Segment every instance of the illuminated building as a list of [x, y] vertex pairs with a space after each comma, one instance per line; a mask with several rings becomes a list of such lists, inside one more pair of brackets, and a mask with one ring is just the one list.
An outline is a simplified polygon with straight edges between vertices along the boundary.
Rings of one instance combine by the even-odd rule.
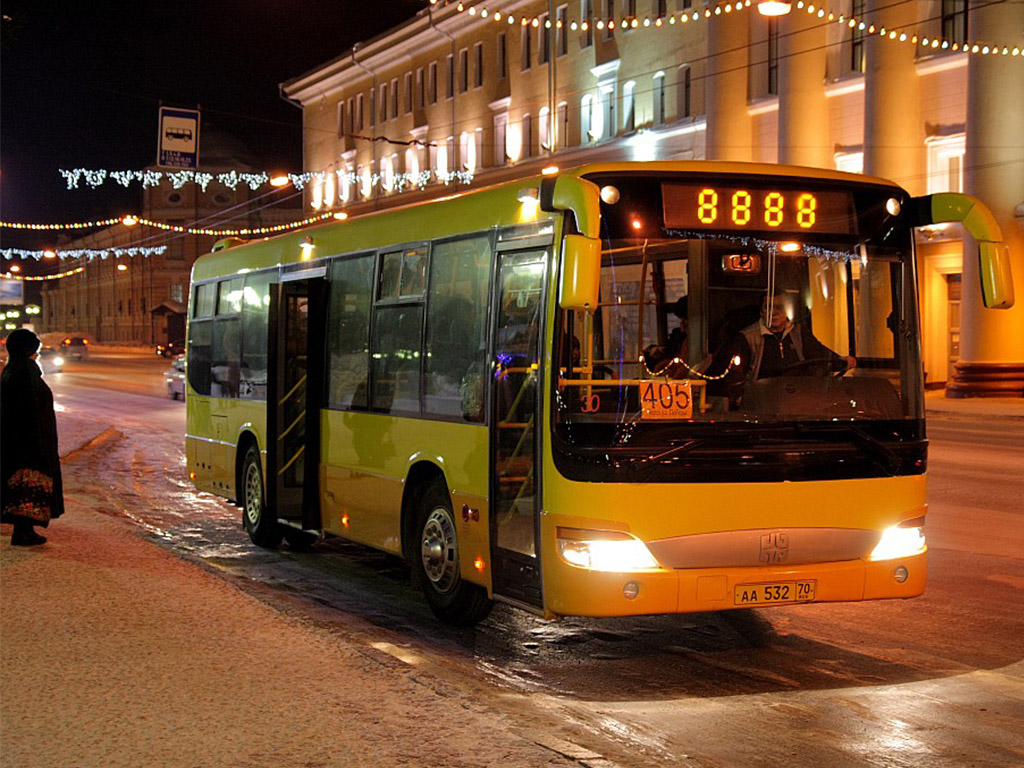
[[[927, 382], [954, 395], [1024, 394], [1024, 235], [1021, 231], [1024, 173], [1019, 136], [1024, 135], [1024, 57], [1010, 31], [1024, 29], [1024, 5], [1003, 3], [968, 11], [964, 3], [908, 2], [888, 6], [880, 0], [847, 0], [819, 8], [796, 1], [789, 14], [769, 19], [745, 3], [700, 5], [687, 0], [575, 0], [567, 5], [532, 2], [433, 4], [413, 19], [280, 86], [282, 93], [303, 109], [305, 170], [331, 172], [332, 184], [311, 187], [305, 204], [357, 212], [451, 192], [451, 186], [481, 185], [537, 171], [552, 163], [565, 167], [609, 159], [729, 159], [835, 168], [891, 178], [916, 195], [956, 189], [980, 196], [996, 214], [1011, 249], [1018, 303], [1012, 310], [983, 310], [974, 261], [963, 257], [963, 232], [958, 228], [936, 229], [919, 235], [919, 270]], [[995, 49], [963, 45], [976, 40], [1000, 45]]]

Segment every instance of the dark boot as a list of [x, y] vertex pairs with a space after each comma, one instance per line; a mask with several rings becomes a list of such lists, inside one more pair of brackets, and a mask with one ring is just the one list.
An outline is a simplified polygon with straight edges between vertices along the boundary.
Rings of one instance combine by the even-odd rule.
[[41, 545], [47, 541], [46, 537], [36, 533], [33, 526], [29, 524], [15, 524], [12, 532], [11, 543], [12, 546], [30, 546]]

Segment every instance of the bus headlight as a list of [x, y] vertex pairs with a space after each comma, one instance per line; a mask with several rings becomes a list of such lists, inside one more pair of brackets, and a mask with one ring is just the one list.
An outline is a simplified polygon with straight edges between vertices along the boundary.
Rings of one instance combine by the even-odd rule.
[[559, 527], [557, 531], [557, 543], [559, 555], [570, 565], [599, 571], [626, 572], [657, 569], [659, 566], [643, 542], [627, 534], [618, 532], [565, 528]]
[[[923, 529], [923, 520], [918, 524], [909, 525], [903, 524], [893, 526], [883, 531], [881, 538], [869, 557], [872, 561], [893, 559], [912, 556], [924, 552], [926, 548], [926, 541]], [[919, 521], [907, 521], [915, 524]]]

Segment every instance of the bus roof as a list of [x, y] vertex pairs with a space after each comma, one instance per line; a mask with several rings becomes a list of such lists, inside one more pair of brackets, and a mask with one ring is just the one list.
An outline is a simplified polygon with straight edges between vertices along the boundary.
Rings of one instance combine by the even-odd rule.
[[[519, 190], [539, 186], [544, 176], [536, 174], [511, 181], [360, 215], [351, 219], [324, 222], [280, 235], [253, 240], [199, 257], [192, 268], [192, 281], [222, 276], [243, 270], [250, 271], [317, 259], [332, 255], [376, 249], [385, 245], [411, 243], [489, 229], [551, 220], [551, 214], [519, 201]], [[781, 165], [718, 161], [665, 161], [661, 162], [615, 162], [591, 164], [563, 170], [558, 174], [580, 177], [605, 173], [679, 173], [746, 174], [794, 177], [896, 187], [893, 182], [878, 178], [825, 169]], [[444, 209], [434, 208], [441, 203], [447, 203]]]

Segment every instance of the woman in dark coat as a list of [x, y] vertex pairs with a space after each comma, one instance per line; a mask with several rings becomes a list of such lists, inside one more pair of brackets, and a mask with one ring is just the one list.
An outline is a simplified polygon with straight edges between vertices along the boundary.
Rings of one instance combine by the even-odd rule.
[[11, 545], [30, 546], [45, 543], [46, 538], [35, 532], [34, 526], [46, 527], [50, 520], [63, 514], [63, 496], [56, 423], [51, 390], [42, 380], [42, 373], [35, 360], [41, 342], [33, 332], [18, 328], [7, 337], [8, 362], [0, 378], [0, 475], [2, 479], [2, 522], [13, 524]]

